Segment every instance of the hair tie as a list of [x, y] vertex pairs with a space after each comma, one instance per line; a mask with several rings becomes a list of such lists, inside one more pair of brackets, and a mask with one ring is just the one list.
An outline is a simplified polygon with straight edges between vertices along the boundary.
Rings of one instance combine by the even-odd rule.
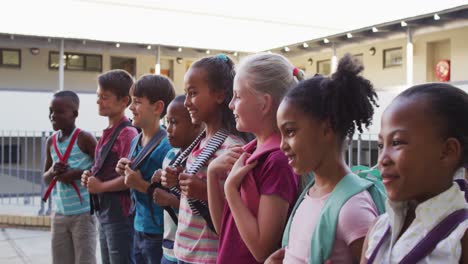
[[299, 70], [296, 66], [293, 70], [293, 76], [297, 77], [299, 72]]
[[220, 59], [226, 62], [228, 61], [228, 57], [224, 54], [220, 54], [216, 55], [216, 58]]

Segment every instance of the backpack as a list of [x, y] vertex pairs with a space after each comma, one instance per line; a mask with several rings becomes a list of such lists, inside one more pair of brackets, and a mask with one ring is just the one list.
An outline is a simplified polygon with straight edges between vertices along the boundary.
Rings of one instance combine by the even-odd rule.
[[[379, 215], [385, 213], [385, 207], [386, 193], [375, 183], [367, 178], [369, 173], [363, 173], [361, 177], [353, 173], [348, 174], [337, 184], [322, 208], [319, 218], [311, 239], [311, 251], [309, 263], [324, 263], [330, 256], [333, 247], [340, 210], [345, 203], [353, 196], [365, 190], [369, 192], [377, 208]], [[288, 220], [283, 237], [282, 246], [286, 246], [289, 241], [289, 234], [293, 217], [296, 211], [310, 188], [311, 188], [315, 181], [313, 178], [299, 197]]]

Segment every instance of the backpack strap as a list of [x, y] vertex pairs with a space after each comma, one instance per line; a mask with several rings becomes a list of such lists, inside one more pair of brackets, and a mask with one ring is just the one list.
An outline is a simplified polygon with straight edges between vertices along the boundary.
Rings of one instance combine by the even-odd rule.
[[295, 213], [300, 205], [304, 199], [305, 195], [307, 195], [308, 190], [312, 187], [315, 182], [314, 177], [312, 177], [311, 181], [308, 183], [300, 195], [294, 206], [292, 210], [289, 218], [286, 225], [282, 240], [282, 247], [284, 247], [288, 245], [289, 241], [289, 237], [292, 221], [294, 217]]
[[376, 246], [376, 247], [367, 261], [367, 264], [372, 264], [374, 261], [377, 255], [379, 250], [390, 233], [390, 227], [389, 225], [384, 234]]
[[[128, 126], [132, 126], [131, 122], [130, 121], [126, 121], [119, 124], [114, 131], [109, 140], [102, 148], [99, 154], [100, 158], [99, 162], [92, 173], [96, 176], [102, 168], [103, 165], [114, 144], [122, 129]], [[95, 211], [99, 211], [100, 209], [98, 196], [95, 194], [90, 194], [90, 214], [93, 215]]]
[[[468, 219], [468, 209], [464, 208], [453, 212], [436, 225], [406, 256], [398, 263], [403, 264], [411, 264], [416, 263], [420, 261], [431, 253], [436, 247], [439, 242], [445, 239], [463, 222]], [[384, 235], [381, 239], [372, 253], [367, 263], [369, 264], [373, 263], [380, 248], [385, 240], [387, 239], [391, 232], [390, 227], [388, 227]]]
[[310, 263], [323, 263], [330, 257], [334, 243], [339, 214], [343, 205], [353, 196], [369, 188], [372, 184], [372, 183], [361, 178], [356, 175], [351, 173], [346, 175], [335, 187], [321, 210], [319, 218], [312, 236], [311, 245]]
[[444, 219], [431, 230], [400, 262], [402, 264], [407, 264], [416, 263], [421, 260], [428, 255], [434, 250], [438, 243], [446, 238], [463, 222], [468, 219], [468, 209], [464, 208], [456, 211], [452, 213]]
[[466, 180], [464, 179], [457, 179], [455, 180], [454, 180], [458, 185], [461, 191], [463, 191], [465, 194], [465, 199], [468, 203], [468, 188], [467, 184], [468, 185]]
[[[206, 165], [209, 160], [222, 145], [228, 136], [228, 131], [221, 129], [209, 140], [207, 144], [203, 149], [201, 153], [197, 157], [192, 165], [187, 169], [187, 173], [195, 175], [202, 167]], [[209, 211], [208, 205], [207, 201], [200, 200], [192, 198], [188, 198], [188, 202], [192, 211], [195, 215], [199, 215], [203, 217], [207, 223], [208, 227], [215, 233], [216, 233]]]
[[[139, 134], [133, 144], [130, 152], [129, 153], [128, 158], [133, 160], [130, 166], [132, 170], [137, 170], [142, 163], [154, 150], [167, 135], [167, 133], [164, 129], [160, 129], [156, 135], [154, 135], [152, 139], [148, 143], [134, 158], [132, 157], [141, 139], [142, 134]], [[154, 215], [154, 210], [152, 206], [153, 202], [152, 196], [155, 188], [160, 188], [164, 190], [167, 191], [169, 190], [165, 188], [159, 183], [151, 183], [146, 192], [148, 200], [148, 206], [153, 223], [157, 225]], [[171, 217], [177, 225], [177, 217], [172, 207], [164, 206], [163, 209], [167, 211]]]
[[134, 153], [141, 139], [142, 135], [141, 133], [138, 135], [129, 153], [128, 158], [133, 161], [132, 162], [130, 166], [131, 170], [137, 170], [142, 163], [153, 151], [167, 135], [166, 131], [164, 129], [160, 129], [143, 148], [135, 157], [133, 157], [133, 153]]
[[[170, 166], [175, 167], [180, 166], [183, 164], [185, 165], [188, 157], [192, 151], [206, 135], [206, 130], [205, 130], [197, 136], [197, 137], [185, 150], [177, 155], [175, 159], [173, 159], [169, 165]], [[179, 190], [178, 186], [175, 186], [170, 188], [171, 193], [173, 193], [179, 199], [180, 199], [181, 193], [180, 188]]]
[[122, 129], [128, 126], [132, 126], [131, 122], [127, 121], [126, 121], [119, 124], [114, 131], [109, 140], [102, 148], [99, 154], [100, 158], [99, 162], [95, 168], [93, 174], [97, 175], [102, 168], [103, 165], [115, 142], [120, 133]]
[[[309, 263], [324, 263], [330, 256], [333, 247], [339, 215], [342, 207], [351, 197], [365, 190], [368, 190], [379, 212], [380, 213], [385, 211], [385, 195], [371, 182], [352, 173], [347, 175], [337, 184], [322, 208], [320, 215], [311, 239], [311, 251]], [[289, 234], [293, 217], [297, 209], [307, 193], [314, 183], [313, 179], [306, 187], [302, 193], [293, 209], [292, 213], [288, 221], [283, 237], [282, 245], [283, 247], [287, 245], [289, 241]]]
[[[78, 128], [76, 128], [73, 133], [70, 141], [68, 145], [64, 154], [65, 155], [62, 155], [58, 148], [57, 137], [57, 133], [55, 133], [52, 137], [52, 144], [56, 153], [57, 157], [58, 157], [60, 162], [64, 163], [68, 163], [67, 162], [72, 150], [75, 143], [81, 130]], [[43, 203], [47, 201], [51, 193], [57, 182], [57, 178], [55, 176], [50, 183], [42, 199]], [[83, 203], [82, 199], [81, 194], [78, 187], [75, 182], [70, 183], [78, 196], [81, 204]]]

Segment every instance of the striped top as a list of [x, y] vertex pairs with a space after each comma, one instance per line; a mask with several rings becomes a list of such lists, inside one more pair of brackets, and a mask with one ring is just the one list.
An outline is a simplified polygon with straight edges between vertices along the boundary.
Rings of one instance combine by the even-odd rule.
[[[176, 239], [174, 247], [174, 253], [178, 260], [191, 263], [216, 263], [218, 244], [218, 235], [211, 231], [203, 217], [199, 215], [195, 215], [191, 209], [186, 196], [182, 195], [181, 198], [179, 212], [179, 220], [176, 235]], [[233, 145], [244, 145], [245, 143], [239, 138], [232, 135], [229, 135], [219, 149], [215, 153], [208, 163], [216, 157], [224, 153], [226, 149]], [[190, 167], [194, 162], [196, 158], [200, 155], [207, 143], [206, 137], [194, 149], [188, 158], [186, 168]], [[207, 165], [199, 170], [196, 174], [196, 176], [206, 181]], [[220, 179], [222, 184], [224, 184], [225, 179]]]
[[[58, 181], [52, 191], [52, 195], [53, 209], [56, 213], [64, 215], [75, 215], [85, 213], [89, 213], [90, 208], [89, 205], [89, 197], [87, 189], [81, 185], [80, 180], [74, 180], [79, 189], [84, 203], [82, 205], [77, 194], [71, 185], [68, 185]], [[78, 145], [78, 140], [76, 140], [74, 144], [67, 162], [70, 168], [74, 169], [78, 168], [84, 170], [91, 168], [93, 161], [90, 156], [82, 152]], [[61, 143], [58, 139], [57, 142], [57, 146], [61, 154], [64, 154], [71, 140], [71, 136]], [[51, 147], [50, 149], [53, 162], [58, 162], [59, 160], [55, 148]], [[61, 138], [61, 130], [57, 132], [57, 139]], [[74, 131], [70, 134], [73, 135]]]
[[[174, 262], [178, 262], [173, 251], [173, 245], [177, 228], [177, 226], [172, 219], [167, 211], [164, 211], [164, 233], [163, 254], [165, 258]], [[166, 168], [170, 163], [177, 155], [180, 150], [179, 148], [172, 148], [166, 155], [163, 161], [162, 168]]]

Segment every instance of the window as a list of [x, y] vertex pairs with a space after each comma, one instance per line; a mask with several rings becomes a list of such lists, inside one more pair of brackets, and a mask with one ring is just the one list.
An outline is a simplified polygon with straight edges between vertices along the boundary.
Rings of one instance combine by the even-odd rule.
[[19, 145], [14, 144], [12, 145], [3, 145], [3, 148], [1, 148], [0, 159], [1, 163], [4, 164], [15, 164], [20, 163], [21, 165], [21, 150]]
[[403, 55], [402, 48], [400, 47], [398, 48], [387, 49], [383, 51], [383, 68], [396, 67], [401, 66], [403, 63]]
[[3, 67], [9, 67], [20, 68], [21, 66], [21, 50], [17, 49], [6, 49], [0, 48], [0, 66]]
[[126, 71], [132, 75], [134, 78], [136, 75], [136, 59], [134, 58], [115, 57], [111, 57], [111, 69], [121, 69]]
[[[64, 64], [66, 70], [79, 71], [83, 71], [102, 72], [102, 56], [100, 55], [87, 54], [69, 53], [64, 53]], [[49, 52], [49, 69], [58, 69], [59, 65], [59, 52]]]
[[323, 60], [321, 61], [317, 61], [317, 74], [323, 75], [327, 76], [330, 75], [331, 71], [331, 61], [329, 60]]

